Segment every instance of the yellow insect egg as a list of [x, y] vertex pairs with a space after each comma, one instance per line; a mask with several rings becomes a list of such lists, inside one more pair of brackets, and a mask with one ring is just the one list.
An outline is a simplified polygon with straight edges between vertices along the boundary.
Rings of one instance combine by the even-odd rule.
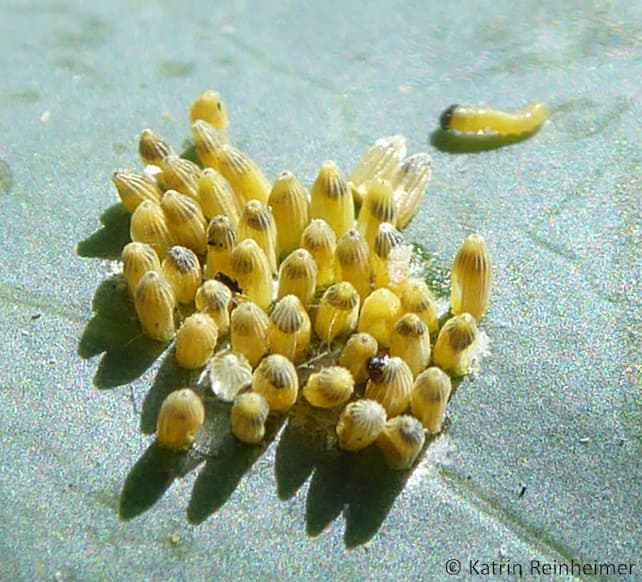
[[276, 273], [277, 269], [277, 256], [278, 252], [276, 246], [277, 242], [276, 225], [270, 208], [257, 200], [250, 200], [245, 206], [239, 220], [237, 227], [237, 236], [239, 241], [247, 239], [254, 239], [263, 250], [269, 262], [270, 268], [272, 273]]
[[205, 91], [195, 99], [190, 108], [190, 123], [193, 124], [198, 120], [202, 120], [208, 123], [219, 131], [225, 132], [229, 124], [227, 109], [219, 93], [211, 89]]
[[208, 226], [207, 237], [208, 237], [206, 267], [206, 276], [213, 279], [217, 273], [223, 273], [229, 276], [232, 274], [231, 259], [232, 252], [236, 244], [236, 233], [233, 225], [229, 218], [222, 215], [212, 218]]
[[348, 181], [356, 201], [361, 203], [366, 193], [366, 183], [375, 178], [381, 178], [387, 180], [394, 180], [397, 173], [399, 164], [406, 154], [406, 139], [402, 134], [378, 139], [372, 147], [366, 152], [349, 178]]
[[366, 190], [366, 194], [358, 216], [357, 226], [360, 233], [365, 239], [370, 250], [373, 251], [380, 224], [385, 223], [389, 223], [394, 226], [396, 222], [396, 212], [391, 184], [388, 180], [375, 179], [368, 183]]
[[177, 451], [189, 449], [201, 428], [205, 418], [205, 411], [200, 398], [192, 389], [184, 388], [173, 392], [162, 402], [157, 424], [157, 439], [160, 446]]
[[219, 165], [218, 158], [218, 152], [221, 146], [227, 142], [225, 135], [207, 122], [203, 120], [197, 120], [192, 125], [192, 133], [194, 141], [194, 145], [198, 155], [204, 167], [218, 170]]
[[304, 397], [314, 407], [329, 409], [344, 405], [350, 398], [354, 389], [354, 379], [348, 370], [339, 366], [333, 366], [331, 367], [323, 368], [318, 372], [311, 374], [305, 386], [302, 391]]
[[148, 200], [159, 205], [162, 195], [162, 193], [156, 182], [150, 177], [144, 174], [140, 174], [132, 170], [125, 169], [115, 170], [112, 176], [112, 181], [117, 191], [119, 197], [125, 209], [132, 214], [143, 201]]
[[226, 402], [232, 402], [240, 391], [250, 387], [252, 382], [252, 368], [244, 355], [233, 351], [226, 350], [217, 352], [211, 359], [207, 365], [206, 374], [209, 378], [211, 391], [219, 399]]
[[365, 397], [379, 402], [385, 409], [389, 418], [402, 414], [408, 408], [413, 385], [413, 378], [412, 373], [405, 361], [398, 357], [385, 358], [370, 360], [368, 367], [370, 378], [366, 386]]
[[200, 202], [199, 197], [199, 179], [201, 172], [200, 168], [195, 164], [188, 160], [175, 155], [165, 157], [161, 162], [162, 176], [162, 180], [166, 190], [171, 189], [189, 197], [196, 202]]
[[335, 253], [335, 277], [337, 281], [346, 281], [352, 284], [359, 294], [362, 301], [366, 299], [370, 292], [370, 281], [369, 252], [368, 245], [364, 238], [355, 229], [350, 229], [338, 240]]
[[349, 370], [357, 384], [364, 382], [369, 378], [367, 367], [368, 361], [378, 353], [378, 345], [376, 340], [370, 335], [366, 333], [356, 333], [351, 336], [346, 343], [341, 353], [338, 363], [341, 366]]
[[176, 334], [175, 347], [175, 355], [177, 364], [182, 367], [188, 369], [195, 369], [203, 367], [209, 360], [212, 356], [218, 340], [218, 329], [214, 321], [208, 315], [201, 313], [195, 313], [186, 318]]
[[175, 153], [170, 145], [165, 142], [158, 134], [148, 128], [143, 130], [140, 135], [138, 151], [141, 159], [145, 165], [151, 165], [160, 166], [163, 159], [170, 155], [175, 155]]
[[176, 244], [189, 248], [199, 255], [204, 255], [207, 249], [207, 223], [199, 205], [193, 199], [174, 190], [168, 190], [164, 193], [161, 203], [162, 210], [167, 218], [167, 222]]
[[324, 161], [311, 190], [310, 217], [325, 220], [334, 232], [337, 238], [342, 236], [347, 230], [353, 227], [355, 217], [354, 210], [354, 204], [351, 192], [343, 175], [336, 164], [332, 161]]
[[383, 455], [386, 463], [391, 469], [401, 471], [408, 470], [415, 462], [425, 443], [425, 432], [421, 423], [410, 415], [403, 415], [388, 420], [376, 443]]
[[371, 264], [376, 288], [387, 287], [397, 294], [401, 293], [409, 278], [409, 266], [412, 249], [409, 245], [405, 245], [403, 235], [391, 224], [385, 222], [380, 224], [374, 246], [374, 251], [371, 255]]
[[393, 183], [395, 204], [397, 213], [397, 228], [404, 229], [416, 214], [428, 188], [432, 175], [431, 157], [426, 153], [420, 152], [404, 160], [400, 166], [397, 178]]
[[130, 225], [130, 236], [133, 241], [149, 244], [156, 252], [161, 259], [165, 256], [169, 247], [174, 244], [174, 238], [169, 226], [168, 221], [160, 205], [145, 199], [136, 209], [132, 215]]
[[148, 271], [140, 280], [136, 288], [134, 298], [135, 308], [144, 334], [152, 339], [163, 342], [167, 342], [173, 338], [175, 333], [175, 322], [174, 318], [176, 303], [174, 292], [170, 284], [159, 274], [153, 271]]
[[264, 252], [254, 240], [248, 238], [238, 243], [232, 251], [230, 260], [231, 264], [231, 277], [236, 280], [243, 294], [263, 309], [268, 309], [272, 299], [272, 275], [268, 260]]
[[149, 271], [160, 272], [161, 268], [160, 261], [154, 249], [148, 244], [136, 242], [131, 242], [124, 247], [121, 255], [121, 259], [123, 263], [123, 271], [128, 283], [129, 290], [132, 295], [134, 294], [137, 284], [145, 273]]
[[279, 281], [277, 298], [280, 299], [288, 295], [294, 295], [298, 297], [303, 304], [307, 306], [312, 303], [315, 294], [317, 275], [317, 267], [311, 254], [306, 249], [297, 249], [290, 254], [282, 263], [279, 270]]
[[337, 337], [350, 335], [356, 328], [358, 321], [360, 301], [359, 295], [353, 286], [349, 283], [344, 281], [333, 285], [326, 290], [320, 302], [315, 321], [315, 332], [322, 341], [329, 343]]
[[406, 362], [414, 377], [415, 377], [427, 367], [430, 361], [431, 349], [429, 332], [425, 323], [414, 313], [404, 314], [395, 324], [390, 336], [390, 355], [400, 357]]
[[469, 373], [476, 350], [478, 331], [475, 318], [467, 312], [453, 317], [446, 322], [440, 331], [433, 350], [433, 365], [439, 367], [452, 376], [462, 376]]
[[337, 425], [336, 430], [338, 437], [338, 444], [341, 449], [355, 452], [363, 449], [375, 442], [383, 430], [386, 423], [386, 411], [377, 401], [362, 399], [348, 404], [342, 412]]
[[193, 302], [196, 292], [201, 285], [202, 277], [200, 264], [197, 256], [190, 249], [179, 246], [173, 246], [168, 251], [167, 255], [163, 261], [161, 267], [161, 274], [169, 283], [172, 286], [176, 299], [179, 303], [188, 304]]
[[243, 354], [248, 360], [252, 368], [255, 368], [269, 349], [268, 331], [269, 319], [265, 311], [252, 302], [241, 303], [241, 304], [232, 311], [230, 329], [230, 338], [232, 349], [236, 352]]
[[293, 295], [288, 295], [277, 302], [270, 316], [270, 323], [268, 329], [269, 344], [272, 352], [283, 355], [292, 361], [297, 363], [301, 361], [310, 343], [311, 331], [311, 324], [309, 316], [299, 299]]
[[219, 171], [228, 181], [238, 196], [246, 203], [252, 200], [257, 200], [266, 205], [271, 188], [271, 184], [257, 165], [246, 153], [228, 144], [224, 144], [219, 151]]
[[411, 406], [412, 414], [421, 421], [423, 425], [430, 433], [435, 434], [441, 431], [445, 411], [452, 388], [451, 379], [444, 371], [437, 367], [430, 367], [416, 377], [411, 397]]
[[208, 220], [218, 215], [226, 216], [235, 228], [238, 223], [241, 212], [239, 200], [232, 188], [225, 178], [215, 170], [211, 168], [205, 168], [200, 175], [198, 185], [199, 193], [198, 198], [204, 215]]
[[541, 103], [535, 102], [520, 112], [512, 113], [489, 109], [481, 109], [453, 104], [441, 113], [440, 120], [441, 129], [473, 134], [481, 134], [490, 133], [505, 136], [529, 134], [538, 130], [548, 117], [547, 108]]
[[304, 231], [301, 236], [300, 246], [310, 252], [317, 266], [317, 288], [323, 289], [332, 284], [335, 279], [335, 263], [336, 237], [334, 232], [324, 220], [318, 219], [311, 221]]
[[490, 257], [483, 237], [478, 234], [471, 234], [465, 240], [454, 261], [451, 278], [451, 292], [450, 299], [452, 311], [455, 315], [465, 312], [469, 313], [479, 321], [486, 312], [490, 293], [492, 274], [492, 267]]
[[209, 316], [216, 324], [221, 336], [228, 332], [230, 324], [229, 306], [232, 298], [232, 292], [227, 286], [220, 282], [215, 280], [208, 280], [203, 283], [196, 292], [195, 299], [195, 306], [197, 310]]
[[282, 255], [287, 255], [299, 247], [302, 233], [309, 222], [309, 200], [307, 191], [292, 172], [284, 171], [276, 179], [269, 196], [268, 203], [272, 210], [277, 229], [277, 245]]
[[290, 360], [280, 354], [273, 354], [263, 359], [253, 373], [252, 391], [263, 396], [268, 403], [271, 414], [287, 412], [293, 405], [297, 399], [299, 386], [297, 372]]
[[233, 435], [242, 442], [249, 444], [260, 444], [265, 435], [265, 424], [267, 420], [269, 412], [269, 406], [267, 400], [260, 394], [253, 392], [248, 392], [237, 395], [231, 410], [231, 430]]
[[358, 323], [358, 331], [367, 333], [373, 336], [377, 341], [381, 348], [388, 348], [390, 344], [390, 334], [393, 326], [401, 314], [401, 301], [393, 292], [386, 288], [380, 288], [372, 292], [363, 303]]
[[439, 321], [436, 302], [430, 290], [425, 281], [415, 278], [408, 279], [408, 281], [401, 295], [401, 305], [403, 313], [415, 313], [427, 326], [430, 333], [432, 334], [437, 332], [439, 328]]

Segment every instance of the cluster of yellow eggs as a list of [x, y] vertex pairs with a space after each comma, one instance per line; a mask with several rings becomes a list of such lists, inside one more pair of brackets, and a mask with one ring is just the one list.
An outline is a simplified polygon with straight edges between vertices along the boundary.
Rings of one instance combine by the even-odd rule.
[[[291, 171], [283, 171], [272, 184], [248, 155], [227, 142], [228, 113], [218, 93], [208, 90], [193, 102], [190, 112], [194, 142], [202, 166], [178, 156], [162, 138], [147, 128], [140, 136], [139, 153], [145, 167], [143, 171], [117, 170], [112, 179], [123, 204], [131, 214], [131, 240], [122, 251], [123, 268], [144, 335], [162, 342], [174, 341], [176, 363], [187, 369], [206, 369], [215, 395], [231, 402], [231, 430], [238, 439], [249, 444], [261, 444], [268, 415], [287, 413], [301, 393], [312, 407], [342, 409], [335, 431], [339, 448], [354, 452], [375, 443], [393, 469], [408, 469], [423, 447], [426, 433], [439, 433], [451, 390], [451, 376], [467, 375], [477, 348], [478, 322], [487, 309], [492, 267], [483, 238], [475, 233], [465, 240], [453, 263], [450, 318], [440, 327], [436, 303], [425, 281], [410, 275], [411, 250], [400, 231], [410, 222], [426, 192], [432, 172], [428, 153], [407, 156], [404, 136], [381, 138], [367, 152], [347, 179], [333, 161], [324, 161], [309, 192]], [[178, 387], [162, 404], [157, 425], [158, 444], [176, 450], [189, 449], [204, 421], [204, 407], [196, 390]], [[318, 355], [335, 353], [333, 365], [317, 367], [300, 390], [301, 366], [324, 359]], [[194, 311], [182, 320], [179, 313]]]

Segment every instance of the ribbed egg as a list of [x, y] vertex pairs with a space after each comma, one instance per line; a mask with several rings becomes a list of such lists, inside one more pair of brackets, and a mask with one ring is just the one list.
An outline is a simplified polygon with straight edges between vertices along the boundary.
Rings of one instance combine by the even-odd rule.
[[269, 412], [269, 406], [267, 401], [262, 395], [255, 392], [247, 392], [242, 394], [237, 395], [231, 410], [231, 428], [232, 434], [242, 442], [249, 444], [260, 444], [265, 435], [265, 425]]
[[341, 449], [349, 451], [358, 451], [363, 449], [375, 442], [383, 430], [386, 422], [386, 411], [378, 402], [367, 399], [361, 399], [347, 405], [341, 414], [336, 429], [338, 440], [338, 444]]
[[417, 419], [407, 415], [402, 415], [388, 420], [376, 442], [377, 446], [383, 454], [386, 463], [391, 469], [401, 471], [409, 469], [414, 463], [422, 449], [425, 442], [425, 432], [423, 426]]
[[177, 364], [182, 367], [188, 369], [195, 369], [203, 367], [209, 361], [213, 354], [218, 340], [218, 329], [214, 321], [208, 315], [201, 313], [195, 313], [186, 318], [176, 334], [175, 347], [175, 355]]
[[298, 395], [298, 375], [291, 361], [282, 355], [273, 354], [264, 358], [254, 371], [252, 383], [252, 391], [261, 395], [267, 400], [271, 413], [284, 413], [292, 407]]
[[354, 389], [354, 380], [350, 372], [346, 369], [340, 366], [332, 366], [324, 368], [310, 375], [308, 380], [302, 391], [303, 397], [313, 406], [320, 408], [333, 408], [344, 405], [350, 398]]
[[374, 374], [370, 363], [369, 368], [370, 379], [366, 386], [365, 397], [379, 402], [385, 409], [389, 418], [402, 414], [408, 408], [413, 385], [413, 378], [412, 373], [408, 366], [401, 358], [396, 357], [384, 358], [382, 365], [376, 369]]
[[431, 433], [435, 434], [441, 431], [445, 411], [452, 388], [451, 379], [444, 371], [437, 367], [430, 367], [416, 377], [411, 397], [411, 409], [414, 416], [421, 421], [424, 427]]
[[165, 448], [177, 451], [186, 450], [191, 446], [203, 424], [205, 416], [204, 408], [200, 398], [194, 391], [188, 388], [184, 388], [172, 392], [162, 403], [157, 422], [157, 437], [159, 445]]
[[350, 371], [356, 384], [367, 381], [368, 377], [367, 362], [378, 353], [378, 345], [376, 340], [370, 335], [366, 333], [356, 333], [351, 336], [346, 343], [341, 353], [338, 363]]

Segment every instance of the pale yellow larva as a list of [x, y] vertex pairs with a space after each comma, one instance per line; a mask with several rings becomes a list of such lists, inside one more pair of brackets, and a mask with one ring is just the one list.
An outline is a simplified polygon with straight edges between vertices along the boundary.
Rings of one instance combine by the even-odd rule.
[[229, 125], [228, 112], [220, 94], [214, 90], [210, 89], [205, 91], [196, 98], [191, 105], [189, 119], [192, 124], [199, 120], [203, 120], [221, 132], [225, 132]]

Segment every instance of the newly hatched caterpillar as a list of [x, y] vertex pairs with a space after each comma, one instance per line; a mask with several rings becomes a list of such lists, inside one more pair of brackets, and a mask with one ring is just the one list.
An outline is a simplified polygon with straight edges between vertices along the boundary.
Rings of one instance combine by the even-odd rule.
[[262, 395], [255, 392], [246, 392], [237, 396], [232, 407], [231, 414], [231, 430], [233, 435], [241, 441], [248, 444], [259, 444], [262, 440], [265, 434], [265, 425], [269, 412], [269, 406], [267, 401]]
[[442, 130], [449, 130], [467, 134], [481, 134], [490, 133], [505, 136], [516, 136], [535, 132], [547, 120], [548, 114], [546, 107], [541, 103], [535, 102], [522, 111], [515, 113], [511, 113], [488, 109], [478, 109], [454, 104], [443, 111], [440, 117], [440, 125]]
[[159, 445], [172, 450], [179, 451], [188, 449], [192, 444], [204, 421], [205, 412], [200, 398], [192, 389], [184, 388], [173, 392], [164, 400], [160, 410], [157, 425], [157, 437]]
[[190, 110], [190, 121], [193, 125], [197, 120], [203, 120], [220, 132], [224, 132], [227, 128], [229, 124], [227, 109], [219, 93], [213, 90], [206, 90], [193, 101]]

